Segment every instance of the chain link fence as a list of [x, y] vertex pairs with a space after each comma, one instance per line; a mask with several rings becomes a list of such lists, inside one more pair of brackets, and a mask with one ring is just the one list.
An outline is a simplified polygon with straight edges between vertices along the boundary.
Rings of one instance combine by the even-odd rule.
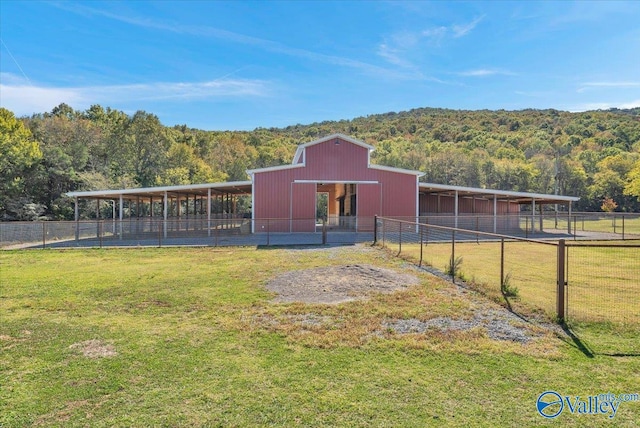
[[140, 246], [151, 247], [174, 246], [239, 246], [312, 245], [364, 242], [372, 242], [373, 232], [358, 226], [355, 221], [345, 222], [339, 227], [314, 219], [271, 219], [255, 220], [241, 218], [209, 219], [203, 218], [158, 220], [146, 218], [121, 220], [101, 220], [72, 222], [12, 222], [0, 223], [0, 249], [99, 247], [130, 247]]

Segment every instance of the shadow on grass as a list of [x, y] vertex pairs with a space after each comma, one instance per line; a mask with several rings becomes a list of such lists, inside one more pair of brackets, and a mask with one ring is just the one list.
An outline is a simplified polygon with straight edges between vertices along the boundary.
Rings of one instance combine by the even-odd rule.
[[562, 339], [566, 342], [580, 350], [583, 354], [589, 358], [594, 358], [595, 356], [594, 352], [590, 348], [587, 343], [580, 339], [578, 336], [570, 327], [566, 322], [562, 322], [561, 325], [562, 329], [568, 337], [568, 340]]
[[355, 246], [357, 243], [328, 243], [324, 244], [320, 243], [316, 244], [295, 244], [278, 243], [274, 244], [265, 245], [261, 244], [256, 246], [256, 250], [278, 250], [282, 249], [293, 250], [313, 250], [328, 249], [330, 248]]
[[561, 327], [570, 340], [565, 341], [573, 346], [574, 346], [582, 352], [589, 358], [593, 358], [598, 355], [602, 356], [621, 357], [640, 357], [640, 351], [622, 351], [602, 350], [598, 349], [598, 344], [593, 342], [593, 340], [587, 341], [584, 337], [580, 337], [580, 333], [565, 322], [562, 322]]
[[513, 307], [509, 298], [510, 297], [512, 297], [507, 293], [503, 291], [501, 291], [504, 301], [504, 306], [509, 312], [523, 321], [529, 323], [530, 321], [527, 317], [520, 313], [516, 311]]

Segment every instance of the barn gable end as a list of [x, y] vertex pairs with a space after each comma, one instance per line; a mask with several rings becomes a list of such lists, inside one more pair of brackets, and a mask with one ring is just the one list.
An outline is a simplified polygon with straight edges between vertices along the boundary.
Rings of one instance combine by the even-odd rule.
[[277, 231], [315, 231], [316, 201], [317, 193], [327, 194], [327, 219], [330, 226], [343, 227], [356, 230], [372, 230], [374, 215], [416, 218], [418, 211], [417, 201], [419, 172], [380, 166], [370, 164], [370, 154], [374, 147], [341, 134], [335, 134], [312, 142], [299, 145], [291, 165], [247, 171], [253, 181], [252, 214], [257, 231], [261, 231], [267, 223], [270, 229], [277, 223]]

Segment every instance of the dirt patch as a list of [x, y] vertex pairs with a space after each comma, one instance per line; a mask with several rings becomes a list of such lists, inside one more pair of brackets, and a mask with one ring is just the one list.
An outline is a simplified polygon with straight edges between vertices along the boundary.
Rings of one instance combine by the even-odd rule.
[[98, 358], [111, 357], [117, 355], [117, 353], [114, 346], [97, 339], [94, 339], [86, 341], [77, 343], [69, 346], [69, 348], [74, 351], [79, 352], [85, 357], [94, 359]]
[[266, 288], [271, 291], [277, 293], [276, 302], [293, 302], [334, 304], [349, 301], [366, 299], [375, 293], [390, 293], [420, 283], [418, 277], [408, 274], [402, 274], [391, 270], [368, 265], [347, 265], [343, 266], [326, 267], [287, 272], [266, 283]]
[[476, 328], [482, 328], [486, 330], [487, 334], [491, 339], [498, 340], [505, 340], [522, 343], [527, 343], [535, 337], [529, 326], [515, 315], [505, 310], [485, 309], [474, 314], [473, 318], [469, 319], [455, 319], [447, 317], [442, 317], [436, 318], [426, 321], [421, 321], [416, 319], [394, 320], [387, 320], [383, 323], [383, 327], [398, 334], [424, 333], [432, 329], [440, 330], [444, 332], [451, 331], [461, 331], [470, 330]]

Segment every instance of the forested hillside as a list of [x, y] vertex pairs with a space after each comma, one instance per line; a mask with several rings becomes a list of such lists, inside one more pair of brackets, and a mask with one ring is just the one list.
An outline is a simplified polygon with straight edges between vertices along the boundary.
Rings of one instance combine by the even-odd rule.
[[640, 109], [596, 111], [573, 113], [551, 110], [493, 111], [465, 111], [425, 108], [405, 112], [374, 115], [347, 120], [250, 131], [204, 131], [183, 126], [164, 127], [155, 115], [141, 111], [130, 116], [120, 111], [95, 105], [85, 111], [76, 111], [62, 103], [50, 112], [18, 119], [7, 109], [0, 109], [0, 220], [69, 219], [73, 217], [72, 203], [63, 194], [70, 191], [243, 180], [247, 180], [246, 169], [290, 163], [297, 145], [338, 131], [374, 145], [372, 162], [426, 172], [423, 181], [456, 185], [581, 196], [581, 201], [574, 207], [579, 210], [599, 211], [605, 209], [640, 212]]

